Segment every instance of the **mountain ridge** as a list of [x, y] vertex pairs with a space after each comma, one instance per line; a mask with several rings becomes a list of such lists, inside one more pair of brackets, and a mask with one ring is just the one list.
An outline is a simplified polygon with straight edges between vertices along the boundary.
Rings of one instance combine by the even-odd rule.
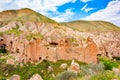
[[109, 31], [120, 31], [120, 28], [117, 26], [109, 22], [105, 21], [97, 21], [99, 20], [95, 21], [88, 21], [82, 20], [78, 20], [76, 21], [64, 22], [60, 23], [75, 30], [82, 32], [87, 32], [88, 31], [89, 32], [96, 31], [100, 32], [98, 31], [106, 31], [104, 32]]
[[33, 9], [26, 8], [22, 8], [24, 9], [14, 10], [8, 10], [0, 12], [0, 20], [1, 22], [6, 21], [6, 22], [15, 21], [21, 21], [25, 22], [26, 21], [39, 22], [45, 22], [57, 24], [57, 22], [39, 13], [32, 10]]

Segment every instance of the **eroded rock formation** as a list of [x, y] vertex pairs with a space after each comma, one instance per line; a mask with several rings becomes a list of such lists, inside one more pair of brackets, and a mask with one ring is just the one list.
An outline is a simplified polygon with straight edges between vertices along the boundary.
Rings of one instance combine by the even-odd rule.
[[60, 60], [69, 60], [76, 59], [76, 60], [88, 63], [93, 63], [91, 62], [97, 63], [97, 53], [98, 53], [96, 45], [91, 38], [88, 37], [87, 39], [87, 43], [85, 44], [88, 44], [84, 47], [83, 48], [83, 44], [81, 40], [77, 46], [73, 46], [73, 45], [69, 38], [63, 39], [61, 40], [57, 43], [52, 42], [48, 43], [47, 42], [43, 40], [37, 39], [30, 40], [30, 41], [25, 39], [21, 37], [15, 37], [14, 35], [12, 36], [8, 35], [4, 35], [3, 38], [4, 42], [5, 42], [7, 47], [5, 48], [11, 53], [13, 53], [16, 60], [16, 61], [24, 63], [30, 62], [34, 62], [46, 60], [57, 62], [55, 61]]
[[[96, 63], [97, 61], [97, 55], [101, 55], [111, 57], [109, 58], [116, 57], [120, 57], [120, 32], [80, 32], [76, 30], [74, 30], [63, 25], [54, 24], [50, 23], [25, 21], [27, 22], [13, 21], [12, 21], [10, 22], [5, 24], [1, 23], [0, 32], [3, 33], [1, 37], [0, 38], [0, 49], [3, 48], [7, 49], [9, 53], [13, 55], [15, 57], [15, 61], [22, 63], [33, 62], [37, 62], [45, 60], [53, 61], [55, 62], [58, 60], [67, 60], [76, 59], [76, 60], [88, 63]], [[30, 39], [27, 39], [27, 36], [30, 37]], [[40, 38], [43, 37], [43, 39]]]

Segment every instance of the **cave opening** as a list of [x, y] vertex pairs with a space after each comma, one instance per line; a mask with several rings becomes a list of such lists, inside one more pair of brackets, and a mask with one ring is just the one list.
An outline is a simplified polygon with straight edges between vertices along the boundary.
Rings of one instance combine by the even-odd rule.
[[56, 46], [59, 44], [55, 42], [52, 42], [48, 44]]
[[0, 53], [7, 53], [6, 44], [0, 44]]

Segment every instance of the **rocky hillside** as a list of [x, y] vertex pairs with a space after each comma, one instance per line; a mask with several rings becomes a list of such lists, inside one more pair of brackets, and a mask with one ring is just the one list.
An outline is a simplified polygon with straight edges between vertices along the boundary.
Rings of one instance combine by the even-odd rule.
[[67, 60], [76, 59], [76, 60], [88, 63], [97, 63], [97, 54], [101, 55], [111, 57], [109, 58], [115, 57], [119, 57], [120, 55], [120, 28], [110, 23], [102, 21], [91, 21], [93, 22], [85, 21], [81, 21], [66, 23], [57, 23], [57, 22], [46, 17], [30, 9], [26, 9], [16, 10], [11, 10], [0, 12], [0, 52], [5, 52], [2, 50], [6, 50], [9, 54], [7, 54], [15, 58], [11, 60], [6, 62], [11, 63], [11, 62], [16, 63], [23, 63], [32, 62], [30, 63], [36, 62], [40, 62], [44, 60], [52, 61], [56, 62], [58, 60]]

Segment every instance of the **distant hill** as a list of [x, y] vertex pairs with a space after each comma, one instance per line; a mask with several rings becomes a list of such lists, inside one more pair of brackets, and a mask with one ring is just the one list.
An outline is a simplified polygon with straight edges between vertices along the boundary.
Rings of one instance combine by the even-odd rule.
[[24, 9], [16, 10], [8, 10], [0, 12], [0, 20], [1, 22], [6, 21], [6, 22], [15, 21], [13, 20], [18, 21], [27, 21], [40, 22], [46, 22], [53, 23], [57, 23], [57, 22], [43, 15], [32, 10], [28, 8], [22, 8]]
[[13, 21], [19, 21], [24, 22], [28, 21], [33, 22], [42, 22], [55, 24], [59, 24], [64, 25], [75, 30], [82, 32], [95, 32], [110, 31], [120, 31], [120, 28], [113, 24], [105, 21], [82, 21], [84, 20], [74, 21], [68, 22], [58, 23], [55, 21], [39, 13], [32, 10], [33, 9], [26, 8], [22, 8], [24, 9], [14, 10], [8, 10], [0, 12], [0, 23], [4, 22], [5, 23]]
[[120, 31], [120, 28], [113, 24], [109, 22], [103, 21], [86, 21], [81, 20], [77, 21], [67, 22], [60, 23], [75, 30], [77, 30], [81, 32], [93, 32], [93, 31], [97, 32], [98, 30], [98, 32], [107, 31]]

